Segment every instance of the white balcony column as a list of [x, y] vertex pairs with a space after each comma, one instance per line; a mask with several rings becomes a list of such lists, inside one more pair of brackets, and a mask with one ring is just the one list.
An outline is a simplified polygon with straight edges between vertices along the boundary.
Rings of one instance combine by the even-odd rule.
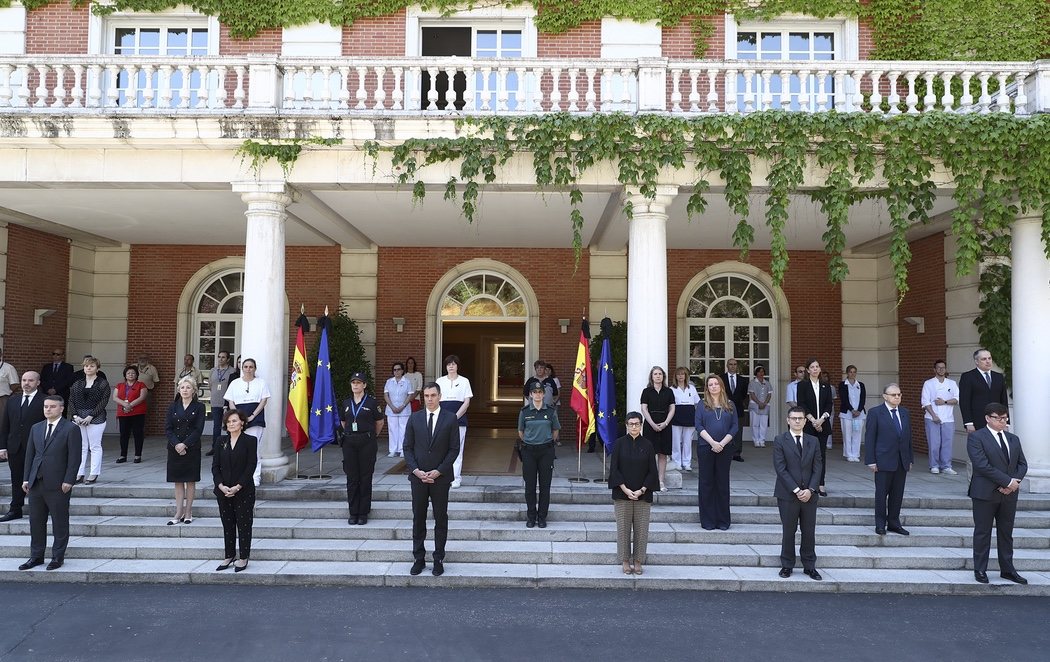
[[1050, 301], [1050, 262], [1044, 253], [1040, 218], [1034, 214], [1017, 218], [1012, 227], [1012, 275], [1011, 282], [1012, 363], [1014, 367], [1012, 380], [1013, 412], [1010, 429], [1019, 435], [1028, 464], [1026, 488], [1033, 493], [1050, 493], [1050, 438], [1046, 434], [1045, 412], [1046, 404], [1046, 388], [1043, 371], [1031, 367], [1046, 365], [1050, 358], [1050, 348], [1045, 339], [1046, 330], [1050, 327], [1050, 307], [1033, 303]]
[[258, 377], [265, 380], [272, 394], [265, 408], [266, 429], [261, 442], [262, 478], [264, 482], [279, 482], [288, 474], [289, 462], [281, 450], [286, 394], [285, 388], [288, 351], [285, 340], [286, 321], [285, 316], [285, 227], [287, 208], [292, 200], [291, 193], [284, 181], [246, 181], [233, 183], [233, 191], [240, 194], [246, 206], [245, 279], [242, 324], [241, 356], [256, 359]]
[[638, 411], [641, 391], [647, 386], [649, 371], [656, 364], [668, 370], [668, 345], [667, 254], [666, 227], [668, 219], [667, 209], [678, 192], [677, 185], [659, 185], [654, 199], [649, 199], [635, 191], [628, 191], [624, 199], [633, 205], [633, 218], [629, 222], [627, 319], [628, 325], [627, 374], [627, 409]]
[[1030, 115], [1038, 113], [1050, 113], [1050, 60], [1039, 60], [1034, 63], [1035, 69], [1034, 73], [1028, 76], [1025, 81], [1025, 94], [1027, 101], [1027, 113]]
[[252, 110], [278, 109], [281, 105], [283, 98], [283, 73], [277, 65], [277, 58], [273, 56], [249, 56], [248, 108]]
[[638, 73], [638, 111], [667, 111], [667, 78], [668, 60], [664, 58], [640, 58]]

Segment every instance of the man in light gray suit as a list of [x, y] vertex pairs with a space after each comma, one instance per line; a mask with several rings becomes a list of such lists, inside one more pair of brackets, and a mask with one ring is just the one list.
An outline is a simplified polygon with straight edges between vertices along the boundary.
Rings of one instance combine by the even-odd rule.
[[795, 561], [794, 541], [796, 529], [801, 529], [800, 554], [805, 574], [814, 580], [823, 580], [815, 566], [815, 528], [818, 496], [817, 492], [822, 470], [822, 460], [819, 440], [815, 437], [804, 433], [806, 414], [804, 409], [796, 406], [789, 410], [787, 420], [790, 430], [779, 435], [773, 440], [773, 460], [776, 476], [775, 493], [783, 527], [780, 577], [787, 578], [791, 576]]
[[43, 401], [45, 419], [31, 427], [26, 451], [24, 480], [22, 488], [29, 498], [31, 541], [31, 553], [28, 561], [19, 566], [19, 570], [28, 570], [44, 563], [48, 517], [51, 517], [53, 532], [52, 559], [46, 570], [55, 570], [62, 566], [69, 537], [69, 507], [72, 489], [81, 460], [81, 433], [78, 426], [63, 418], [64, 402], [61, 396], [49, 395]]
[[1005, 430], [1009, 421], [1007, 407], [997, 401], [986, 405], [984, 411], [985, 426], [968, 435], [967, 450], [973, 471], [968, 493], [972, 500], [974, 525], [973, 547], [975, 580], [980, 583], [988, 583], [987, 571], [993, 522], [996, 529], [998, 562], [1001, 577], [1019, 584], [1028, 584], [1027, 580], [1016, 572], [1013, 562], [1013, 530], [1020, 484], [1027, 472], [1027, 464], [1018, 436]]

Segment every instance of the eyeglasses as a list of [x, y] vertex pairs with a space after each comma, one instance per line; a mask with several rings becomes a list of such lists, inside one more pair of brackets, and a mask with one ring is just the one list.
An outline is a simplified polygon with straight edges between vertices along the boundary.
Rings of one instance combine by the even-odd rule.
[[883, 394], [889, 397], [901, 397], [903, 393], [897, 392], [895, 393], [885, 393]]
[[639, 421], [629, 421], [625, 424], [628, 426], [634, 427], [635, 426], [640, 426], [643, 424]]
[[986, 417], [993, 420], [1007, 422], [1009, 421], [1009, 415], [1003, 415], [1001, 416], [997, 415], [987, 415]]
[[60, 356], [64, 354], [61, 352], [52, 352], [51, 355], [54, 356]]
[[805, 417], [795, 416], [788, 417], [789, 422], [790, 421], [801, 422], [806, 420]]

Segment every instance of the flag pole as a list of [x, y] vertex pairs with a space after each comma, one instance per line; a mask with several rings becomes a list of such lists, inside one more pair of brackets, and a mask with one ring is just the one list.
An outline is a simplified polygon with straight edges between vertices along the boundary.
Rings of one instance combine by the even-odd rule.
[[567, 478], [571, 482], [581, 483], [590, 482], [589, 479], [582, 477], [582, 435], [583, 433], [582, 420], [577, 416], [577, 443], [578, 459], [577, 476]]
[[308, 478], [313, 479], [330, 479], [333, 477], [329, 474], [325, 474], [323, 471], [323, 447], [318, 451], [319, 455], [319, 460], [318, 473], [315, 475], [308, 476]]
[[602, 475], [602, 481], [605, 482], [606, 480], [606, 450], [604, 442], [602, 442], [602, 469], [603, 467]]

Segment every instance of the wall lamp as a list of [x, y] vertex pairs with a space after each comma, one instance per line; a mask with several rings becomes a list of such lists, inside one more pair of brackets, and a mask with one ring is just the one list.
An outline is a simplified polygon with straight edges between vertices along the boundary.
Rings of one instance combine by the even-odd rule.
[[400, 333], [404, 331], [403, 330], [405, 323], [405, 317], [393, 317], [392, 321], [396, 329], [396, 332]]
[[557, 320], [560, 327], [562, 334], [566, 334], [568, 330], [570, 323], [570, 319], [564, 318]]

